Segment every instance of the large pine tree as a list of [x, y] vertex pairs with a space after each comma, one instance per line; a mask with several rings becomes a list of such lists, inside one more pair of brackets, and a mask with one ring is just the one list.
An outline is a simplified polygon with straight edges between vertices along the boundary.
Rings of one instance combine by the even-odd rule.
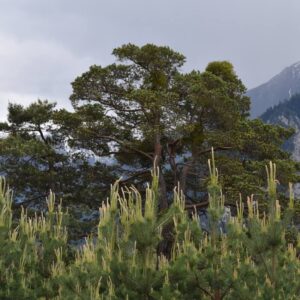
[[[180, 68], [185, 61], [185, 57], [167, 47], [162, 47], [149, 44], [139, 47], [130, 43], [112, 51], [119, 63], [106, 66], [92, 66], [90, 70], [80, 76], [72, 83], [73, 91], [71, 98], [75, 111], [92, 104], [102, 109], [105, 113], [104, 118], [109, 117], [115, 126], [109, 135], [101, 135], [98, 128], [90, 129], [90, 140], [96, 139], [95, 148], [100, 141], [114, 142], [117, 150], [115, 156], [121, 164], [129, 165], [131, 173], [126, 176], [126, 183], [132, 178], [136, 184], [147, 181], [152, 165], [160, 169], [160, 204], [162, 208], [167, 206], [168, 196], [179, 183], [181, 188], [189, 200], [196, 201], [203, 196], [203, 188], [199, 186], [199, 182], [205, 183], [208, 173], [206, 162], [212, 145], [219, 154], [217, 158], [222, 162], [221, 177], [227, 187], [227, 192], [237, 197], [241, 187], [245, 193], [262, 193], [259, 189], [263, 179], [262, 170], [266, 160], [278, 160], [284, 183], [292, 179], [295, 169], [294, 163], [289, 160], [289, 155], [280, 149], [284, 140], [290, 136], [293, 132], [277, 127], [266, 125], [259, 121], [246, 119], [249, 115], [250, 99], [244, 95], [246, 90], [229, 62], [211, 62], [204, 72], [194, 71], [183, 73]], [[290, 177], [284, 177], [288, 174], [285, 170], [292, 171]]]
[[[70, 98], [75, 112], [55, 109], [54, 105], [46, 102], [37, 102], [26, 108], [19, 105], [10, 105], [8, 122], [1, 125], [1, 130], [9, 133], [8, 137], [1, 140], [0, 154], [5, 158], [0, 161], [1, 171], [5, 172], [12, 186], [24, 191], [36, 191], [38, 195], [42, 195], [50, 188], [76, 200], [99, 203], [103, 191], [108, 191], [111, 180], [123, 176], [119, 184], [133, 184], [143, 191], [145, 183], [150, 181], [152, 166], [159, 169], [160, 208], [167, 208], [173, 189], [179, 184], [187, 199], [192, 203], [208, 199], [205, 190], [208, 174], [206, 163], [211, 147], [215, 148], [221, 181], [224, 185], [228, 201], [235, 201], [242, 190], [244, 194], [263, 193], [259, 188], [263, 183], [264, 163], [269, 160], [276, 161], [281, 175], [280, 182], [284, 185], [289, 181], [297, 180], [295, 175], [296, 167], [287, 154], [280, 148], [284, 140], [293, 133], [283, 128], [264, 124], [260, 120], [248, 120], [250, 101], [245, 95], [246, 89], [229, 62], [211, 62], [203, 72], [195, 70], [188, 73], [181, 72], [186, 57], [170, 48], [148, 44], [141, 47], [128, 43], [112, 51], [118, 62], [107, 66], [92, 66], [72, 83], [73, 92]], [[101, 157], [114, 159], [114, 167], [108, 167], [101, 163], [91, 165], [86, 158], [87, 153], [93, 153], [99, 162]], [[63, 144], [72, 149], [72, 154], [60, 151]]]

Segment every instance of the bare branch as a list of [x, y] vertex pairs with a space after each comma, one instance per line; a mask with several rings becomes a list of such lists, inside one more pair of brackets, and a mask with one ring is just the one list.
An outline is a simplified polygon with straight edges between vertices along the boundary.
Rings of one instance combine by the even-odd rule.
[[109, 140], [114, 141], [123, 146], [129, 149], [142, 155], [146, 157], [152, 161], [153, 161], [153, 157], [147, 153], [143, 151], [129, 145], [125, 142], [118, 139], [114, 137], [110, 136], [98, 136], [98, 138], [108, 139]]

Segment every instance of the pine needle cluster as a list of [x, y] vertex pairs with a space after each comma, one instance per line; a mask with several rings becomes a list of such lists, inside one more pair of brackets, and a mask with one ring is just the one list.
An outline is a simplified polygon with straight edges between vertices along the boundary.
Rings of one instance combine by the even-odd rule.
[[[294, 197], [291, 189], [289, 206], [283, 212], [276, 196], [276, 166], [271, 163], [267, 169], [269, 213], [260, 212], [258, 203], [250, 197], [244, 203], [241, 198], [237, 203], [237, 215], [230, 218], [225, 233], [220, 228], [219, 223], [224, 211], [224, 198], [218, 178], [218, 174], [213, 157], [209, 164], [210, 180], [208, 187], [209, 197], [209, 233], [202, 231], [198, 214], [195, 212], [192, 217], [187, 214], [183, 195], [175, 189], [173, 204], [162, 212], [158, 210], [159, 192], [158, 174], [153, 172], [152, 184], [148, 186], [143, 197], [134, 187], [127, 189], [120, 189], [117, 181], [111, 188], [110, 198], [100, 207], [100, 218], [97, 235], [88, 237], [83, 246], [74, 250], [68, 243], [67, 221], [68, 213], [63, 211], [61, 204], [56, 201], [53, 192], [48, 197], [48, 210], [31, 217], [23, 209], [17, 222], [13, 220], [12, 203], [12, 195], [2, 178], [0, 185], [0, 299], [7, 299], [244, 299], [300, 299], [300, 264], [299, 257], [300, 237], [296, 238], [293, 244], [286, 240], [286, 232], [291, 228], [294, 205]], [[168, 225], [172, 243], [171, 251], [168, 255], [158, 249], [164, 237], [162, 232]]]

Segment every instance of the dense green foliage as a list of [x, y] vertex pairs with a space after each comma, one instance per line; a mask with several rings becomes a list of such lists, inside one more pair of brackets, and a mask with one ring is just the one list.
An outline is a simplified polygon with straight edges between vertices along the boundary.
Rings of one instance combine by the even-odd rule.
[[[300, 239], [288, 242], [286, 238], [287, 229], [291, 231], [294, 202], [292, 190], [287, 210], [282, 214], [276, 194], [276, 169], [272, 162], [267, 170], [268, 177], [268, 214], [259, 214], [258, 203], [249, 198], [245, 201], [241, 199], [237, 204], [237, 216], [230, 219], [227, 225], [227, 233], [221, 232], [218, 225], [224, 209], [224, 197], [221, 191], [214, 160], [209, 164], [210, 178], [208, 186], [209, 200], [209, 234], [202, 232], [198, 216], [188, 217], [182, 192], [175, 191], [172, 205], [163, 212], [158, 212], [159, 190], [159, 179], [154, 173], [152, 183], [143, 197], [134, 187], [120, 191], [118, 181], [112, 187], [109, 201], [103, 203], [100, 209], [100, 218], [97, 234], [89, 237], [81, 248], [74, 250], [68, 245], [67, 226], [68, 214], [63, 212], [61, 205], [56, 203], [53, 193], [47, 198], [48, 211], [29, 217], [24, 209], [20, 218], [15, 224], [12, 214], [12, 201], [11, 194], [2, 179], [0, 186], [0, 299], [178, 299], [300, 299], [300, 263], [299, 259]], [[167, 257], [158, 251], [163, 229], [167, 226], [171, 227], [172, 248]]]
[[[59, 197], [63, 197], [66, 204], [69, 199], [74, 200], [82, 199], [81, 202], [91, 202], [93, 198], [103, 198], [103, 182], [111, 181], [115, 179], [109, 167], [100, 163], [89, 165], [85, 155], [79, 151], [69, 151], [68, 138], [69, 134], [64, 127], [53, 123], [57, 113], [54, 102], [51, 104], [46, 101], [38, 101], [26, 107], [18, 104], [9, 104], [8, 111], [8, 123], [1, 123], [0, 129], [8, 135], [0, 140], [0, 173], [6, 177], [18, 198], [25, 199], [28, 204], [34, 204], [43, 202], [48, 193], [49, 189], [53, 190]], [[95, 109], [86, 110], [80, 114], [88, 114], [89, 119], [95, 121], [99, 118], [98, 113]], [[72, 118], [76, 119], [77, 115], [75, 113]]]
[[[134, 184], [140, 192], [145, 189], [145, 184], [151, 180], [151, 169], [153, 165], [159, 168], [160, 209], [165, 208], [172, 202], [173, 189], [179, 185], [188, 202], [192, 203], [209, 200], [206, 189], [209, 173], [206, 163], [211, 147], [215, 148], [217, 161], [220, 166], [220, 180], [224, 187], [224, 193], [228, 199], [235, 199], [240, 194], [261, 196], [264, 192], [260, 187], [266, 183], [262, 171], [267, 161], [275, 161], [279, 170], [282, 196], [287, 189], [288, 182], [298, 182], [297, 165], [290, 159], [290, 155], [281, 149], [283, 142], [293, 134], [291, 130], [265, 124], [261, 121], [248, 119], [250, 103], [249, 98], [245, 96], [246, 89], [229, 62], [211, 62], [203, 72], [196, 70], [184, 74], [181, 69], [186, 59], [183, 55], [167, 47], [148, 44], [141, 47], [132, 44], [128, 44], [112, 50], [117, 62], [107, 66], [92, 65], [89, 70], [76, 78], [72, 84], [73, 92], [70, 98], [74, 108], [73, 112], [56, 109], [54, 104], [39, 101], [26, 107], [16, 104], [10, 104], [8, 114], [8, 122], [0, 124], [1, 137], [0, 142], [0, 174], [4, 175], [17, 196], [32, 204], [41, 203], [50, 188], [66, 202], [85, 203], [96, 208], [109, 191], [109, 184], [121, 176], [120, 186]], [[109, 159], [113, 160], [113, 164], [104, 163]]]

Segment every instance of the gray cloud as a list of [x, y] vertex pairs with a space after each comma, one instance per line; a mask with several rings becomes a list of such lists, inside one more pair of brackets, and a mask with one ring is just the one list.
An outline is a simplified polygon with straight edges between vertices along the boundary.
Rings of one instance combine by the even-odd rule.
[[110, 54], [113, 48], [128, 42], [143, 44], [149, 42], [170, 46], [186, 55], [187, 59], [185, 70], [193, 68], [203, 70], [210, 60], [230, 60], [234, 65], [238, 74], [249, 88], [262, 83], [288, 65], [300, 60], [299, 42], [300, 22], [298, 16], [300, 5], [299, 0], [200, 0], [126, 0], [53, 0], [49, 1], [37, 0], [0, 0], [0, 119], [6, 114], [6, 106], [8, 101], [27, 103], [37, 98], [55, 100], [61, 105], [70, 107], [68, 98], [71, 92], [70, 82], [84, 71], [92, 64], [107, 64], [114, 61]]

